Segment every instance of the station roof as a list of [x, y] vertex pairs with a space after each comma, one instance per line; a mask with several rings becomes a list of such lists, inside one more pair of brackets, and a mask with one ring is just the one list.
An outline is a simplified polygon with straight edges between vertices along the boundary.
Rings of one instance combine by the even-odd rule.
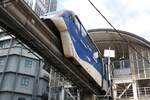
[[[116, 53], [119, 58], [123, 56], [127, 57], [128, 59], [128, 47], [129, 43], [131, 43], [137, 45], [137, 44], [145, 47], [150, 48], [150, 42], [141, 37], [129, 32], [118, 30], [118, 32], [114, 31], [116, 30], [110, 29], [93, 29], [88, 31], [90, 35], [96, 44], [97, 46], [100, 50], [102, 54], [104, 53], [104, 49], [108, 49], [109, 47], [114, 50], [115, 50]], [[120, 32], [121, 36], [119, 34]], [[123, 39], [124, 38], [126, 39]]]

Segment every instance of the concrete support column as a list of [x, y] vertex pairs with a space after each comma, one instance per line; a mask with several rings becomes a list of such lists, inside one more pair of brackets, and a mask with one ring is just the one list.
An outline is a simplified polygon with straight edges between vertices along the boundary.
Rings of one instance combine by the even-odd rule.
[[133, 96], [134, 100], [138, 100], [137, 90], [136, 86], [136, 83], [135, 80], [132, 84], [133, 92]]
[[80, 92], [81, 91], [77, 90], [77, 100], [81, 100], [80, 97]]
[[64, 87], [62, 87], [61, 90], [61, 95], [60, 100], [65, 100], [65, 95], [64, 97], [65, 91]]
[[117, 88], [116, 84], [113, 84], [113, 99], [116, 100], [117, 100]]

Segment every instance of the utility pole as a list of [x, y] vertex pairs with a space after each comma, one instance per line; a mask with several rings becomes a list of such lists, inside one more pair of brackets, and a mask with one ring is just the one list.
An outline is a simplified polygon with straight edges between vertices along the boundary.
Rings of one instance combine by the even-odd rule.
[[104, 50], [104, 57], [107, 57], [108, 59], [108, 67], [107, 65], [108, 73], [108, 78], [110, 87], [109, 91], [110, 89], [110, 94], [112, 97], [113, 92], [112, 94], [112, 85], [111, 72], [112, 72], [111, 69], [111, 62], [110, 58], [114, 58], [115, 56], [115, 51], [110, 49], [110, 46], [109, 49]]

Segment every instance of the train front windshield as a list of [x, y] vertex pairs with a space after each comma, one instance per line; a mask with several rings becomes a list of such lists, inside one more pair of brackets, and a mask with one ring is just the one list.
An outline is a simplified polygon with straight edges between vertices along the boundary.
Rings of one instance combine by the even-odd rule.
[[72, 16], [72, 20], [73, 20], [77, 28], [79, 29], [80, 33], [83, 37], [86, 37], [87, 36], [87, 32], [85, 30], [83, 26], [80, 22], [77, 16]]

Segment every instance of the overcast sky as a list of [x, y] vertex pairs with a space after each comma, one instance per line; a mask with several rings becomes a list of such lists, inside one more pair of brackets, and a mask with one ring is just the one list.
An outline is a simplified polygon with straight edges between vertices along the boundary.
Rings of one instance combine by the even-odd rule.
[[[150, 41], [150, 0], [91, 0], [95, 5], [104, 15], [115, 27], [117, 29], [118, 29], [130, 32], [138, 35]], [[63, 5], [64, 9], [68, 9], [74, 11], [79, 17], [86, 29], [105, 28], [112, 28], [106, 22], [96, 11], [90, 4], [88, 1], [89, 0], [61, 0], [59, 1], [63, 1], [59, 3], [62, 5]]]

